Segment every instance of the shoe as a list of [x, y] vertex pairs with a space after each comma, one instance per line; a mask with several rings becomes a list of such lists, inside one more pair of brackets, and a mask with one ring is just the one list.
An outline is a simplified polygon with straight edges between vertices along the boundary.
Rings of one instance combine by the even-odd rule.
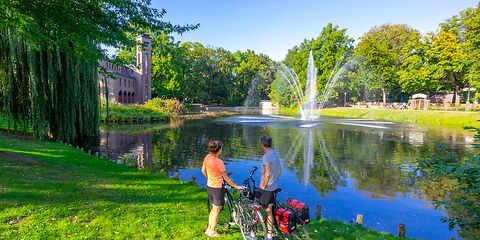
[[221, 237], [221, 235], [217, 233], [217, 232], [213, 230], [207, 229], [205, 232], [206, 235], [210, 237]]

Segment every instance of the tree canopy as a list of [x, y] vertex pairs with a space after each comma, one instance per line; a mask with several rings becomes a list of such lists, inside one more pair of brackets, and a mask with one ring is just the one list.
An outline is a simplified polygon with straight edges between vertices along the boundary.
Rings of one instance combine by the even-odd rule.
[[90, 1], [44, 0], [0, 1], [0, 14], [5, 17], [0, 18], [0, 98], [5, 116], [14, 127], [21, 124], [26, 128], [30, 126], [36, 137], [58, 139], [71, 142], [78, 138], [94, 135], [98, 132], [98, 60], [108, 58], [102, 47], [136, 46], [135, 40], [129, 37], [146, 29], [162, 29], [166, 31], [182, 33], [199, 26], [178, 26], [161, 20], [166, 11], [150, 8], [150, 0], [96, 0]]

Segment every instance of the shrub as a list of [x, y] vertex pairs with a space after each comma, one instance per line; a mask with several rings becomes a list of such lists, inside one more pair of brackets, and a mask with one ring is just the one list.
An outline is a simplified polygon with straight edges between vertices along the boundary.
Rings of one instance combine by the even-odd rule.
[[171, 115], [178, 115], [182, 113], [183, 113], [183, 106], [179, 100], [175, 99], [169, 99], [165, 100], [165, 111]]
[[154, 98], [145, 103], [146, 108], [147, 107], [156, 109], [171, 115], [179, 115], [183, 113], [184, 109], [182, 104], [179, 100], [175, 99], [168, 99]]
[[154, 98], [150, 100], [145, 103], [145, 106], [159, 109], [163, 109], [165, 104], [165, 100], [160, 98]]
[[[442, 217], [442, 221], [449, 222], [449, 226], [450, 230], [457, 226], [461, 229], [459, 235], [467, 238], [480, 235], [480, 154], [472, 154], [462, 155], [448, 149], [445, 145], [438, 144], [435, 154], [425, 159], [421, 159], [417, 161], [419, 170], [427, 176], [440, 177], [445, 177], [454, 180], [458, 185], [457, 189], [450, 189], [448, 194], [449, 198], [444, 200], [434, 200], [435, 209], [443, 205], [449, 212], [448, 216]], [[472, 129], [477, 131], [475, 137], [478, 142], [480, 139], [480, 130], [472, 127], [467, 127], [467, 129]]]

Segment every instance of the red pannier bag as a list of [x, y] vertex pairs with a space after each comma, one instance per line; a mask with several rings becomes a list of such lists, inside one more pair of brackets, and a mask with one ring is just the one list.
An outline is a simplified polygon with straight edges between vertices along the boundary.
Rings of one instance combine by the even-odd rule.
[[294, 212], [287, 211], [282, 208], [277, 209], [277, 210], [275, 214], [275, 218], [278, 225], [278, 228], [283, 232], [289, 234], [295, 230], [296, 228], [296, 217]]
[[309, 207], [305, 204], [298, 201], [294, 199], [294, 200], [291, 201], [289, 205], [293, 207], [293, 209], [297, 216], [299, 220], [301, 220], [300, 224], [307, 224], [310, 222], [309, 213]]

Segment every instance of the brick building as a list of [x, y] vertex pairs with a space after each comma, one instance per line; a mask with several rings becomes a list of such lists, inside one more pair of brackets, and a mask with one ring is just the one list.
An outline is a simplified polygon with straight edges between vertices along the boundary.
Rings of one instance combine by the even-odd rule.
[[101, 99], [105, 99], [105, 94], [104, 83], [106, 78], [106, 84], [108, 88], [108, 99], [113, 99], [122, 104], [136, 104], [134, 103], [142, 104], [151, 99], [151, 39], [149, 35], [144, 34], [136, 37], [136, 41], [139, 43], [137, 47], [137, 65], [139, 69], [135, 67], [121, 66], [116, 66], [105, 60], [100, 61], [100, 65], [107, 69], [107, 72], [115, 77], [114, 79], [99, 72], [99, 77], [100, 95]]

